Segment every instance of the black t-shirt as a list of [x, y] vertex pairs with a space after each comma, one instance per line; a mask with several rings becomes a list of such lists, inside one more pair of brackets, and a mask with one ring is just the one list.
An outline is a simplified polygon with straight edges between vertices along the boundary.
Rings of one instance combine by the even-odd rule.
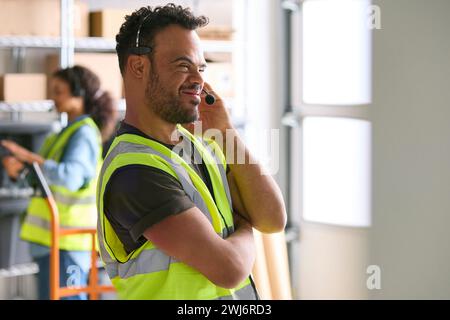
[[[162, 170], [148, 166], [135, 164], [122, 167], [116, 170], [110, 178], [105, 188], [104, 197], [104, 212], [111, 225], [128, 253], [140, 247], [146, 240], [143, 234], [146, 229], [168, 217], [182, 212], [195, 206], [182, 187], [181, 183], [171, 175]], [[195, 164], [199, 161], [191, 161], [190, 165], [205, 183], [212, 195], [214, 195], [209, 175], [206, 167], [203, 163]], [[157, 141], [133, 126], [122, 122], [116, 136], [124, 134], [135, 134], [151, 140]], [[174, 146], [161, 143], [172, 150]]]

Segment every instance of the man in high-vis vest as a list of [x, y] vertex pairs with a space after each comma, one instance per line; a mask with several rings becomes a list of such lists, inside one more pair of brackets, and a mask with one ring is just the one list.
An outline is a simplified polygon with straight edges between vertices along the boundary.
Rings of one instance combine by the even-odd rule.
[[[113, 284], [121, 299], [258, 299], [258, 294], [250, 274], [256, 257], [252, 227], [267, 234], [284, 230], [286, 219], [284, 203], [279, 188], [270, 176], [266, 175], [242, 142], [233, 126], [222, 100], [202, 78], [206, 64], [198, 35], [194, 30], [207, 24], [207, 18], [194, 16], [189, 9], [170, 4], [162, 7], [144, 7], [127, 16], [116, 38], [119, 63], [125, 86], [126, 115], [108, 152], [99, 177], [97, 203], [99, 215], [98, 228], [100, 253]], [[203, 130], [215, 130], [215, 139], [191, 133], [194, 122], [201, 125]], [[207, 104], [204, 92], [216, 98]], [[244, 157], [244, 163], [237, 162], [235, 158], [241, 153]]]

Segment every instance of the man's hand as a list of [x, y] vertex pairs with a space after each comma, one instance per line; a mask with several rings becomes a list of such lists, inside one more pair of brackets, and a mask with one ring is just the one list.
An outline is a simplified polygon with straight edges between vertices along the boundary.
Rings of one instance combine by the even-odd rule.
[[7, 156], [2, 158], [2, 164], [5, 169], [8, 176], [13, 179], [17, 179], [24, 167], [24, 164], [15, 157], [13, 156]]
[[198, 108], [199, 112], [199, 121], [192, 123], [186, 124], [183, 126], [192, 133], [200, 132], [194, 129], [194, 128], [199, 126], [201, 121], [202, 133], [209, 129], [218, 129], [220, 132], [225, 133], [226, 129], [231, 129], [232, 127], [231, 120], [228, 112], [225, 106], [221, 97], [215, 92], [213, 90], [209, 84], [205, 82], [204, 89], [215, 97], [215, 101], [213, 105], [208, 105], [203, 98]]
[[235, 211], [233, 211], [233, 216], [234, 228], [235, 230], [239, 228], [252, 228], [252, 225], [248, 218], [240, 214]]
[[204, 88], [216, 97], [215, 104], [209, 105], [203, 100], [198, 108], [199, 112], [199, 121], [193, 124], [188, 124], [184, 126], [192, 133], [200, 132], [197, 127], [201, 125], [201, 134], [204, 134], [207, 129], [216, 129], [220, 132], [215, 136], [215, 132], [209, 132], [205, 135], [212, 138], [217, 142], [226, 158], [230, 171], [227, 175], [232, 198], [233, 208], [240, 212], [244, 212], [253, 227], [263, 233], [271, 233], [283, 231], [286, 224], [286, 211], [283, 198], [280, 189], [272, 177], [265, 174], [264, 169], [249, 151], [240, 138], [238, 132], [232, 126], [230, 117], [223, 103], [223, 100], [214, 92], [209, 84], [205, 83]]

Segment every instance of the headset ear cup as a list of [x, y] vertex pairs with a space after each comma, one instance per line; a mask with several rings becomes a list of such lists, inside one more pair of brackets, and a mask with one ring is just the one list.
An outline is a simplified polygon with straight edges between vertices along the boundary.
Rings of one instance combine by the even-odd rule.
[[80, 90], [77, 85], [74, 85], [73, 92], [73, 96], [75, 97], [79, 97], [80, 95]]
[[151, 48], [147, 47], [134, 47], [129, 49], [132, 54], [138, 55], [142, 55], [149, 54], [151, 52]]
[[79, 74], [73, 69], [71, 69], [73, 74], [73, 96], [79, 97], [85, 95], [85, 91], [82, 87], [81, 84], [81, 80]]

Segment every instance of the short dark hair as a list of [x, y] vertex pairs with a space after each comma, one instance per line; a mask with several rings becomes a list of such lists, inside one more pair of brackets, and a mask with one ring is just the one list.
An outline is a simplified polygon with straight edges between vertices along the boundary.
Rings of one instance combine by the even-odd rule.
[[130, 15], [125, 16], [125, 21], [122, 25], [119, 32], [116, 36], [116, 50], [118, 57], [120, 70], [123, 76], [127, 59], [130, 54], [130, 48], [135, 47], [137, 32], [139, 27], [144, 20], [141, 29], [139, 38], [139, 45], [152, 48], [154, 44], [154, 38], [156, 33], [168, 26], [175, 24], [189, 30], [194, 30], [208, 24], [208, 19], [204, 16], [194, 16], [190, 9], [170, 3], [164, 6], [157, 6], [153, 8], [149, 6], [141, 8], [135, 11]]

